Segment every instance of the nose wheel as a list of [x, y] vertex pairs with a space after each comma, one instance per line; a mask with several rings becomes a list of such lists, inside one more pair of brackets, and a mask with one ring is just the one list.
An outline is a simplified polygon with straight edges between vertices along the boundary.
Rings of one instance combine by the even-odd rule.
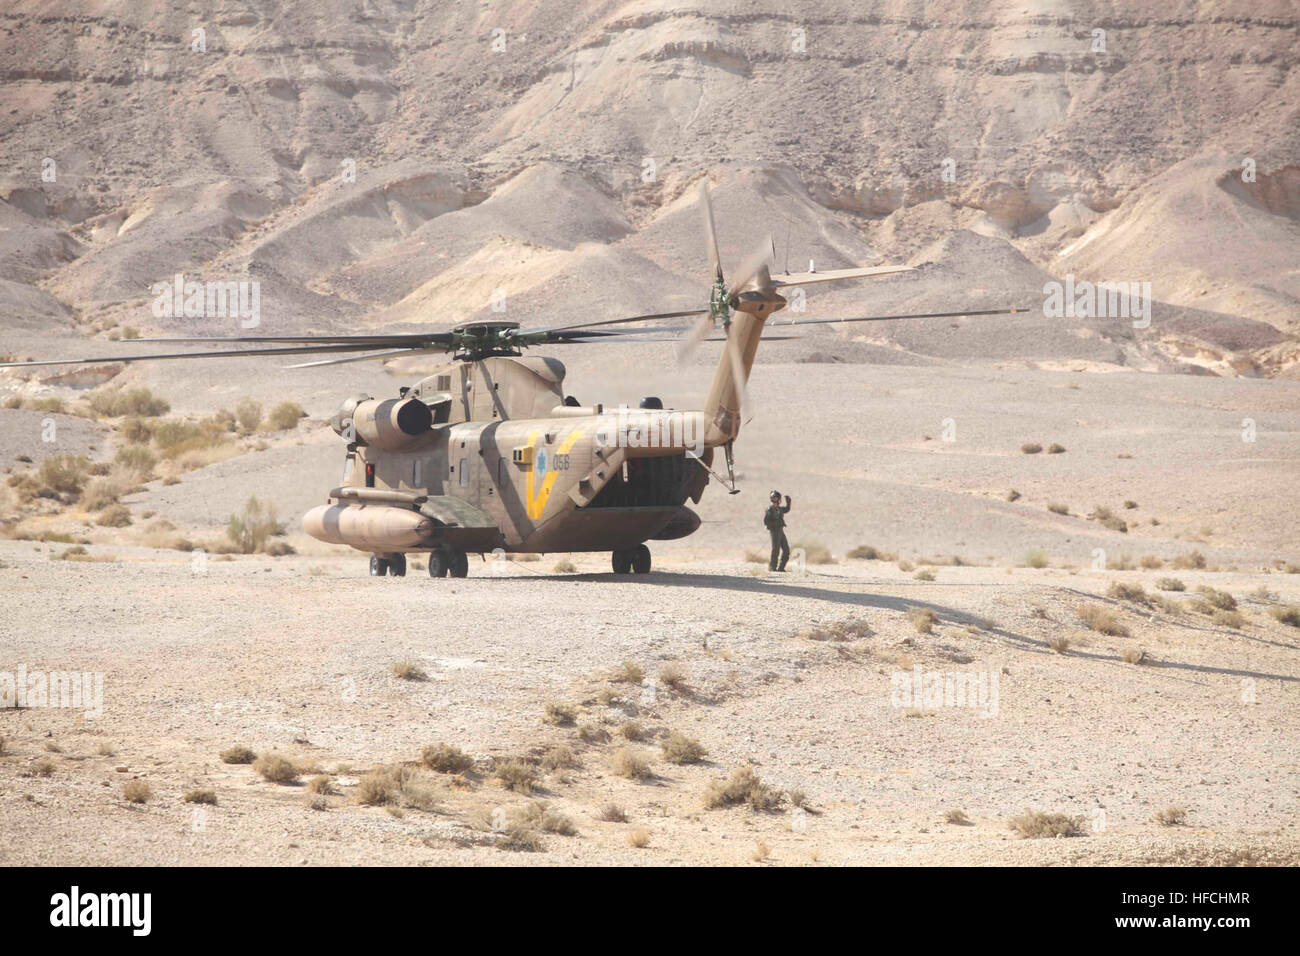
[[612, 554], [612, 567], [615, 574], [626, 574], [630, 573], [641, 574], [649, 573], [652, 564], [650, 551], [644, 543], [633, 548], [615, 550]]
[[370, 558], [369, 572], [371, 576], [405, 576], [407, 568], [406, 554], [398, 553], [387, 555], [372, 554]]

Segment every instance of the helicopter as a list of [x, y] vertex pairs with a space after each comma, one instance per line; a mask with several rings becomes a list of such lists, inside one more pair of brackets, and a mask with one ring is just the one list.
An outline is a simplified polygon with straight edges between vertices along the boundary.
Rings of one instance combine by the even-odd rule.
[[[314, 538], [369, 553], [371, 576], [405, 576], [408, 554], [427, 553], [430, 577], [466, 577], [469, 553], [609, 552], [615, 574], [647, 574], [653, 565], [648, 543], [689, 537], [702, 523], [688, 502], [698, 505], [712, 478], [737, 494], [733, 449], [747, 408], [746, 387], [760, 341], [786, 337], [768, 320], [788, 304], [781, 290], [812, 284], [883, 277], [911, 271], [897, 264], [773, 275], [768, 265], [772, 242], [743, 262], [731, 283], [724, 276], [706, 181], [699, 192], [713, 283], [706, 308], [527, 329], [505, 319], [468, 322], [446, 331], [386, 334], [145, 338], [134, 342], [228, 344], [254, 348], [1, 363], [2, 367], [249, 356], [311, 355], [292, 369], [440, 352], [451, 360], [391, 398], [359, 394], [344, 399], [329, 421], [346, 446], [343, 478], [322, 503], [302, 516], [303, 529]], [[537, 346], [615, 343], [630, 341], [676, 342], [679, 361], [705, 340], [724, 342], [702, 409], [666, 409], [659, 397], [645, 397], [635, 409], [581, 404], [565, 390], [565, 366], [555, 358], [523, 354]], [[802, 320], [797, 326], [1016, 313], [1026, 309], [1004, 309]], [[691, 325], [614, 328], [659, 320], [688, 318]], [[715, 451], [722, 448], [726, 477], [714, 471]]]

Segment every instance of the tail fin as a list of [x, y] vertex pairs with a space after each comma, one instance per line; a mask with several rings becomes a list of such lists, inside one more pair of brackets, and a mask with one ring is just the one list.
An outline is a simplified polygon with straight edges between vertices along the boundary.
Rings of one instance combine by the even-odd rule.
[[767, 318], [786, 306], [786, 300], [772, 291], [771, 280], [764, 265], [758, 278], [759, 291], [744, 292], [733, 299], [731, 320], [725, 324], [727, 342], [721, 353], [704, 408], [706, 425], [705, 444], [709, 446], [722, 445], [733, 440], [739, 434], [748, 380]]

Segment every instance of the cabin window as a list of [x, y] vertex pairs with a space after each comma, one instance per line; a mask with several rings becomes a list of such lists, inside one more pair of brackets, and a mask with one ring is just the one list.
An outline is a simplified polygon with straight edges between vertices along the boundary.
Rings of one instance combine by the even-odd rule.
[[468, 458], [461, 458], [458, 466], [459, 476], [459, 484], [463, 487], [468, 486], [469, 482], [468, 467]]
[[421, 486], [422, 472], [422, 462], [418, 459], [412, 462], [412, 487], [417, 488]]

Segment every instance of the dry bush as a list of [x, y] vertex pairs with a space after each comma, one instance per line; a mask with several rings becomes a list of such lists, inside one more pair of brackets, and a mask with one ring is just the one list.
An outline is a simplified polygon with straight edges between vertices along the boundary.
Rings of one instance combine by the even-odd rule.
[[618, 734], [628, 741], [641, 741], [648, 735], [645, 726], [639, 721], [635, 720], [628, 720], [621, 725], [618, 729]]
[[674, 731], [660, 744], [664, 758], [669, 762], [675, 764], [688, 764], [700, 762], [709, 752], [695, 739], [681, 733]]
[[105, 417], [115, 418], [125, 416], [156, 417], [170, 412], [170, 406], [163, 398], [154, 395], [148, 388], [112, 388], [92, 392], [89, 397], [89, 405], [96, 414]]
[[1032, 839], [1066, 837], [1076, 837], [1084, 835], [1083, 819], [1062, 814], [1052, 814], [1031, 811], [1016, 817], [1009, 821], [1010, 828], [1024, 838]]
[[1020, 448], [1021, 452], [1025, 454], [1035, 454], [1039, 453], [1043, 450], [1042, 445], [1036, 442], [1029, 442], [1021, 445]]
[[1133, 584], [1117, 581], [1110, 583], [1107, 593], [1108, 596], [1115, 599], [1127, 601], [1147, 605], [1151, 602], [1141, 584]]
[[1212, 619], [1215, 623], [1228, 628], [1238, 630], [1245, 626], [1247, 620], [1241, 612], [1233, 610], [1226, 610], [1218, 609], [1211, 615]]
[[909, 560], [904, 559], [898, 561], [896, 565], [899, 570], [905, 573], [910, 573], [915, 569], [915, 565]]
[[1129, 648], [1122, 653], [1121, 658], [1125, 663], [1136, 665], [1144, 664], [1147, 660], [1146, 650]]
[[1146, 570], [1153, 570], [1162, 568], [1164, 563], [1162, 559], [1152, 555], [1143, 555], [1139, 561], [1139, 565]]
[[117, 528], [126, 527], [132, 525], [132, 519], [130, 509], [124, 505], [118, 504], [113, 504], [105, 507], [96, 520], [98, 526]]
[[907, 615], [909, 620], [917, 632], [925, 634], [931, 633], [935, 625], [940, 621], [935, 611], [929, 608], [914, 607], [909, 610]]
[[243, 398], [235, 407], [234, 415], [240, 427], [246, 432], [255, 431], [262, 422], [262, 407], [260, 403], [248, 398]]
[[413, 662], [409, 660], [404, 659], [393, 663], [391, 666], [391, 673], [396, 677], [403, 680], [422, 681], [426, 679], [425, 673]]
[[848, 619], [831, 625], [829, 629], [833, 640], [853, 640], [869, 637], [873, 634], [870, 626], [866, 621]]
[[1024, 561], [1024, 566], [1031, 568], [1040, 569], [1047, 567], [1049, 563], [1048, 557], [1045, 551], [1041, 549], [1032, 549], [1026, 553]]
[[872, 546], [866, 545], [858, 545], [849, 551], [846, 556], [851, 559], [868, 560], [893, 561], [897, 559], [897, 555], [892, 553], [882, 551]]
[[640, 684], [644, 677], [644, 672], [641, 666], [630, 660], [624, 662], [619, 670], [615, 671], [609, 679], [613, 682], [619, 682], [636, 684]]
[[51, 457], [42, 462], [36, 473], [37, 480], [43, 488], [55, 493], [76, 496], [80, 494], [90, 474], [91, 463], [85, 456], [65, 454]]
[[122, 788], [123, 797], [130, 803], [143, 804], [149, 801], [153, 795], [151, 788], [147, 782], [140, 780], [130, 780]]
[[1160, 825], [1167, 827], [1183, 825], [1186, 821], [1187, 813], [1183, 808], [1176, 806], [1170, 806], [1160, 811], [1155, 814], [1154, 821]]
[[536, 772], [532, 765], [520, 759], [513, 759], [499, 762], [495, 771], [495, 777], [505, 789], [527, 795], [531, 793], [536, 784]]
[[220, 758], [224, 763], [231, 764], [248, 764], [252, 763], [257, 759], [257, 755], [250, 748], [240, 745], [235, 745], [225, 750], [220, 753]]
[[1269, 609], [1270, 615], [1280, 623], [1295, 627], [1300, 627], [1300, 606], [1290, 605], [1292, 606], [1276, 606]]
[[541, 760], [542, 769], [549, 772], [565, 769], [573, 769], [579, 767], [580, 763], [577, 756], [571, 748], [562, 744], [558, 744], [549, 748], [543, 756]]
[[625, 811], [620, 805], [612, 803], [606, 803], [601, 806], [597, 812], [596, 818], [604, 822], [621, 823], [627, 823], [628, 819]]
[[651, 834], [649, 830], [645, 828], [637, 828], [628, 835], [628, 842], [630, 846], [639, 849], [649, 847], [651, 840]]
[[533, 830], [526, 827], [512, 826], [499, 835], [496, 844], [498, 848], [514, 852], [541, 852], [545, 848], [540, 836]]
[[1171, 566], [1174, 570], [1187, 570], [1204, 569], [1206, 566], [1206, 560], [1203, 554], [1199, 550], [1195, 550], [1186, 555], [1181, 555], [1172, 560]]
[[278, 520], [275, 507], [269, 504], [265, 506], [254, 496], [249, 498], [241, 515], [231, 515], [226, 531], [227, 537], [238, 553], [250, 554], [266, 550], [268, 539], [273, 536], [283, 534], [285, 529]]
[[217, 804], [217, 797], [215, 791], [210, 789], [191, 789], [183, 794], [182, 801], [189, 803], [215, 805]]
[[792, 551], [799, 549], [803, 550], [805, 563], [813, 565], [827, 565], [837, 563], [828, 548], [820, 541], [813, 539], [795, 541], [791, 546]]
[[576, 722], [577, 710], [572, 704], [551, 701], [546, 704], [543, 719], [545, 723], [557, 726], [571, 726]]
[[31, 771], [34, 776], [48, 777], [52, 775], [56, 768], [54, 761], [48, 758], [44, 758], [37, 761], [32, 765]]
[[1013, 502], [1019, 500], [1022, 496], [1016, 489], [1012, 489], [1007, 492], [1006, 499], [1009, 502]]
[[913, 577], [917, 580], [927, 582], [935, 582], [936, 576], [932, 570], [924, 569], [917, 572]]
[[945, 821], [950, 824], [959, 825], [971, 825], [972, 821], [967, 816], [962, 809], [953, 808], [945, 812]]
[[147, 447], [136, 445], [128, 445], [119, 449], [114, 456], [114, 462], [124, 472], [137, 482], [149, 481], [157, 464], [157, 458]]
[[1069, 515], [1069, 508], [1067, 504], [1059, 503], [1049, 503], [1046, 508], [1051, 512], [1060, 515]]
[[552, 573], [559, 574], [569, 574], [576, 573], [578, 569], [574, 563], [568, 559], [562, 559], [553, 566]]
[[1081, 621], [1090, 629], [1109, 636], [1127, 637], [1130, 633], [1127, 627], [1120, 622], [1118, 611], [1098, 605], [1083, 605], [1076, 610]]
[[611, 736], [607, 730], [597, 724], [591, 722], [587, 722], [578, 727], [578, 734], [581, 740], [590, 744], [600, 744], [608, 742]]
[[301, 406], [295, 402], [285, 401], [276, 406], [267, 417], [268, 427], [273, 430], [282, 430], [295, 429], [298, 425], [301, 418], [305, 417], [305, 413]]
[[1047, 454], [1058, 454], [1063, 453], [1067, 450], [1065, 447], [1057, 443], [1052, 443], [1047, 450]]
[[768, 845], [760, 839], [756, 844], [754, 849], [751, 854], [750, 859], [754, 862], [761, 862], [767, 859], [771, 855], [771, 851]]
[[253, 769], [267, 781], [279, 784], [292, 784], [298, 782], [299, 776], [299, 771], [292, 761], [282, 755], [275, 753], [270, 753], [253, 762]]
[[1070, 646], [1070, 642], [1068, 638], [1064, 636], [1057, 635], [1048, 639], [1048, 644], [1051, 649], [1058, 654], [1065, 654], [1068, 650]]
[[333, 795], [337, 793], [331, 777], [327, 774], [314, 775], [307, 783], [306, 788], [308, 792], [324, 796]]
[[1201, 585], [1196, 588], [1197, 593], [1203, 595], [1206, 602], [1216, 609], [1230, 611], [1237, 609], [1237, 603], [1234, 597], [1228, 592], [1216, 589], [1207, 585]]
[[523, 808], [517, 825], [527, 828], [534, 828], [543, 832], [566, 836], [574, 836], [578, 832], [575, 824], [569, 816], [553, 808], [546, 801], [538, 801], [529, 804]]
[[1186, 590], [1185, 584], [1180, 579], [1171, 577], [1163, 577], [1156, 580], [1156, 586], [1159, 590], [1175, 592], [1181, 592]]
[[679, 662], [674, 661], [665, 664], [658, 669], [658, 680], [664, 686], [675, 691], [681, 691], [685, 689], [687, 681], [687, 672], [684, 666]]
[[424, 766], [433, 771], [450, 774], [457, 774], [469, 771], [475, 765], [472, 757], [458, 747], [444, 743], [440, 743], [435, 746], [425, 746], [421, 752], [421, 760]]
[[619, 747], [612, 756], [610, 764], [612, 772], [619, 776], [640, 781], [650, 779], [653, 775], [649, 762], [642, 756], [625, 747]]
[[752, 809], [765, 811], [774, 809], [779, 806], [783, 798], [781, 792], [763, 783], [750, 767], [742, 767], [735, 770], [727, 779], [716, 779], [710, 783], [705, 795], [705, 807], [711, 809], [744, 804], [748, 804]]

